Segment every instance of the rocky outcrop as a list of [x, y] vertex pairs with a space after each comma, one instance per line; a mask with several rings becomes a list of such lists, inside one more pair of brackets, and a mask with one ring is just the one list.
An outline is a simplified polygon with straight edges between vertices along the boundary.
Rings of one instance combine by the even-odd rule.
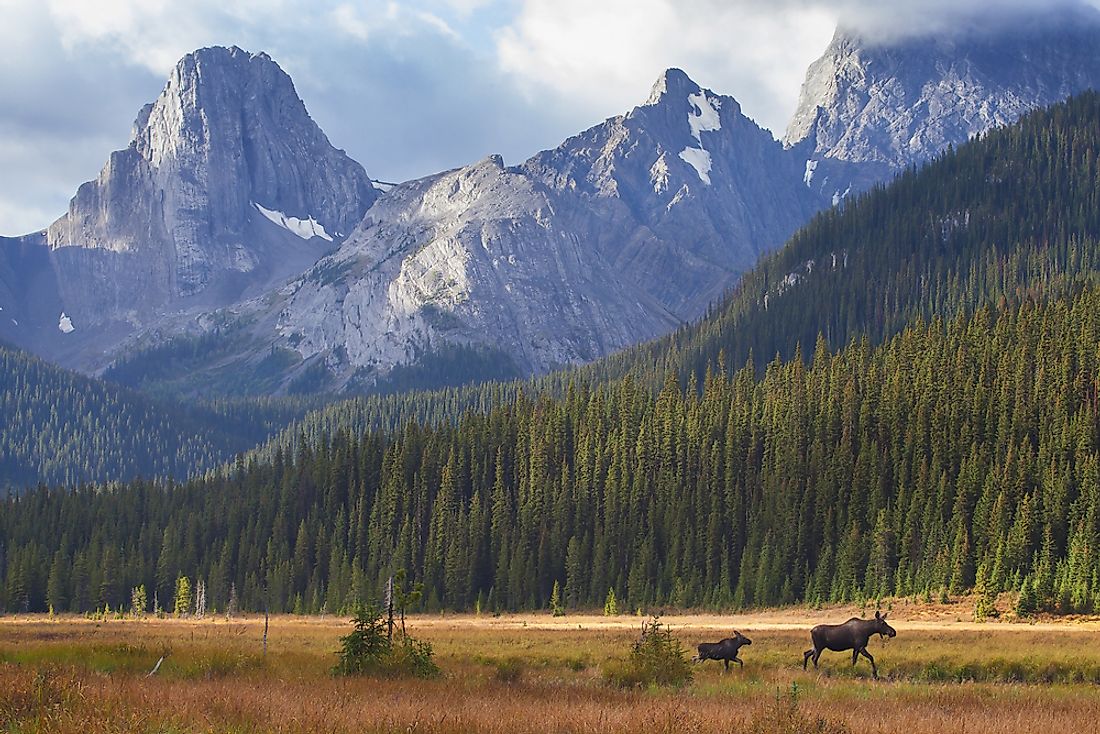
[[251, 316], [257, 323], [274, 324], [274, 334], [259, 335], [265, 351], [277, 345], [295, 351], [305, 360], [321, 358], [340, 377], [381, 375], [449, 343], [476, 346], [501, 354], [529, 373], [585, 361], [663, 333], [702, 314], [762, 253], [779, 245], [823, 204], [802, 182], [802, 172], [770, 134], [744, 117], [736, 100], [702, 89], [680, 70], [667, 71], [644, 103], [510, 169], [495, 155], [466, 168], [411, 182], [386, 193], [342, 246], [260, 306], [266, 313]]
[[[228, 305], [268, 289], [305, 269], [336, 245], [361, 219], [378, 194], [361, 166], [333, 146], [309, 115], [285, 72], [265, 54], [253, 54], [234, 48], [203, 48], [180, 60], [159, 97], [139, 112], [129, 147], [112, 153], [97, 179], [81, 185], [67, 212], [34, 241], [47, 247], [49, 271], [71, 328], [21, 335], [20, 342], [71, 366], [94, 369], [113, 345], [133, 333], [185, 315]], [[38, 320], [59, 320], [57, 313]]]
[[789, 125], [783, 142], [804, 160], [806, 183], [835, 201], [889, 178], [907, 166], [922, 163], [952, 144], [956, 145], [992, 127], [1013, 122], [1024, 112], [1059, 101], [1074, 93], [1100, 85], [1100, 14], [1089, 7], [1071, 12], [1049, 12], [1043, 17], [1023, 17], [1002, 25], [991, 18], [983, 29], [970, 28], [947, 34], [912, 36], [884, 43], [839, 28], [824, 55], [809, 67], [796, 112]]

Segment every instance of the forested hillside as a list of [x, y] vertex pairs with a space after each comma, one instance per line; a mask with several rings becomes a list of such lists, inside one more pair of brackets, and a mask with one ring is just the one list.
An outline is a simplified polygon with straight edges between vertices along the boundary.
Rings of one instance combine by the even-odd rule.
[[518, 399], [433, 430], [411, 425], [391, 434], [340, 435], [333, 441], [266, 464], [241, 465], [232, 476], [175, 486], [161, 482], [71, 491], [38, 490], [7, 502], [1, 514], [4, 604], [9, 609], [85, 609], [127, 602], [130, 587], [144, 583], [166, 605], [179, 574], [204, 580], [211, 604], [223, 607], [234, 589], [244, 607], [262, 608], [266, 585], [273, 609], [338, 610], [379, 592], [384, 577], [402, 567], [425, 583], [427, 608], [534, 608], [545, 604], [557, 580], [569, 605], [597, 605], [611, 589], [631, 607], [653, 604], [739, 606], [962, 590], [981, 582], [987, 589], [1016, 588], [1026, 582], [1046, 603], [1067, 610], [1094, 609], [1100, 602], [1100, 436], [1100, 288], [1072, 298], [910, 326], [876, 349], [863, 340], [833, 354], [820, 342], [810, 361], [772, 362], [760, 375], [749, 365], [725, 379], [717, 369], [699, 386], [669, 380], [656, 396], [629, 379], [604, 388], [569, 390], [563, 399]]
[[39, 483], [71, 485], [88, 481], [126, 480], [142, 476], [167, 476], [184, 478], [232, 459], [236, 453], [246, 451], [290, 421], [301, 416], [317, 402], [278, 400], [227, 401], [209, 405], [188, 407], [155, 399], [62, 369], [27, 354], [0, 346], [0, 485], [1, 490]]
[[729, 365], [741, 365], [751, 354], [759, 367], [777, 355], [790, 359], [799, 345], [807, 351], [821, 334], [834, 349], [864, 335], [876, 344], [918, 318], [950, 317], [986, 306], [998, 307], [1073, 293], [1079, 287], [1100, 282], [1100, 93], [1090, 92], [1022, 118], [1017, 124], [994, 130], [942, 156], [924, 168], [908, 170], [890, 184], [817, 216], [782, 248], [745, 276], [734, 293], [706, 318], [665, 338], [616, 354], [579, 371], [590, 379], [609, 379], [630, 373], [658, 386], [669, 370], [699, 376], [723, 352]]
[[313, 412], [275, 437], [257, 455], [269, 461], [277, 449], [292, 450], [302, 436], [315, 441], [342, 429], [356, 433], [372, 428], [393, 429], [410, 420], [433, 423], [454, 419], [468, 409], [482, 410], [520, 392], [561, 396], [570, 384], [603, 384], [630, 375], [640, 384], [656, 392], [670, 372], [686, 383], [693, 374], [698, 381], [721, 354], [728, 368], [740, 367], [751, 355], [759, 368], [779, 354], [790, 359], [800, 344], [806, 357], [820, 335], [833, 350], [865, 336], [875, 345], [917, 318], [950, 317], [986, 306], [995, 308], [1067, 294], [1100, 280], [1100, 94], [1089, 93], [1026, 117], [1016, 125], [988, 133], [922, 169], [904, 173], [890, 186], [872, 191], [842, 207], [820, 214], [785, 246], [744, 277], [742, 285], [704, 319], [662, 339], [617, 353], [587, 366], [556, 372], [528, 382], [494, 383], [395, 395], [361, 397]]
[[428, 607], [532, 607], [542, 605], [557, 580], [572, 604], [600, 604], [610, 587], [630, 604], [743, 605], [947, 590], [1021, 588], [1062, 609], [1092, 609], [1100, 591], [1100, 488], [1097, 435], [1100, 344], [1100, 94], [1087, 94], [988, 135], [814, 222], [698, 325], [587, 368], [548, 376], [533, 384], [505, 383], [430, 393], [364, 398], [316, 412], [224, 475], [179, 486], [158, 482], [65, 491], [40, 490], [8, 501], [0, 518], [4, 605], [8, 608], [88, 608], [125, 601], [129, 587], [143, 582], [164, 599], [180, 573], [206, 580], [213, 604], [224, 604], [233, 588], [244, 605], [260, 607], [266, 585], [274, 608], [337, 609], [377, 592], [380, 578], [401, 567], [426, 583]]

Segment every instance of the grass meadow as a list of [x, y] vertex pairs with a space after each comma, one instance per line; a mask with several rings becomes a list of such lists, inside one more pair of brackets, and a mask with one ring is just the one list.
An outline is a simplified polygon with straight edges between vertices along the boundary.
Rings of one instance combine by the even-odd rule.
[[[955, 732], [1100, 731], [1100, 623], [1088, 620], [973, 624], [962, 608], [933, 608], [896, 602], [890, 617], [899, 634], [893, 641], [873, 640], [869, 648], [879, 664], [881, 680], [873, 681], [866, 660], [852, 668], [850, 655], [825, 652], [819, 671], [800, 669], [810, 626], [822, 621], [841, 621], [861, 611], [850, 607], [821, 610], [792, 609], [748, 615], [669, 615], [662, 618], [685, 647], [719, 639], [736, 627], [754, 640], [742, 652], [745, 668], [724, 673], [719, 662], [698, 664], [693, 681], [682, 689], [621, 690], [605, 683], [600, 666], [625, 656], [640, 627], [641, 618], [586, 615], [420, 616], [409, 619], [409, 633], [432, 643], [443, 677], [431, 681], [332, 677], [338, 638], [349, 630], [346, 618], [273, 617], [266, 656], [261, 649], [263, 617], [141, 620], [34, 616], [0, 617], [0, 732], [303, 732], [758, 732]], [[164, 657], [157, 674], [148, 673]]]

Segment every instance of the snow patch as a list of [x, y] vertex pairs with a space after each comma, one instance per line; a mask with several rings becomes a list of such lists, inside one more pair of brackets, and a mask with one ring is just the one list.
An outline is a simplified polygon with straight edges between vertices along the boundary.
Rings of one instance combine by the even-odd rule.
[[663, 152], [650, 169], [650, 179], [655, 193], [660, 194], [668, 189], [669, 170], [665, 156]]
[[258, 211], [275, 224], [289, 231], [302, 239], [309, 239], [313, 237], [320, 237], [331, 242], [332, 238], [325, 230], [322, 224], [310, 217], [304, 220], [292, 216], [288, 216], [281, 212], [268, 209], [257, 203], [253, 202]]
[[806, 160], [804, 176], [804, 183], [807, 187], [811, 187], [812, 181], [819, 161], [811, 160]]
[[842, 194], [839, 190], [834, 191], [832, 198], [832, 206], [836, 206], [849, 195], [851, 190], [850, 184]]
[[680, 152], [679, 157], [694, 168], [702, 181], [709, 186], [711, 181], [709, 174], [712, 163], [709, 152], [701, 148], [686, 148]]
[[62, 333], [67, 334], [71, 333], [75, 330], [70, 317], [63, 312], [61, 312], [58, 325], [58, 328]]
[[718, 99], [710, 99], [706, 93], [702, 91], [696, 94], [689, 95], [688, 100], [693, 107], [688, 116], [688, 122], [693, 136], [701, 142], [701, 131], [716, 131], [722, 129], [718, 109], [721, 103]]

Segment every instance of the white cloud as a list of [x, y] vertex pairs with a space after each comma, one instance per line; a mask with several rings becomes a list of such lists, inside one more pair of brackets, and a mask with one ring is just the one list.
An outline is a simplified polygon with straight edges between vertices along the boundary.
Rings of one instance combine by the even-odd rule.
[[698, 83], [739, 99], [746, 113], [780, 136], [794, 108], [806, 67], [824, 50], [838, 22], [882, 40], [905, 35], [1013, 23], [1021, 12], [1052, 11], [1079, 4], [1081, 0], [523, 0], [514, 21], [497, 33], [498, 60], [503, 69], [516, 76], [532, 96], [553, 94], [561, 104], [579, 105], [601, 117], [622, 111], [644, 99], [644, 90], [664, 67], [681, 67]]
[[670, 0], [527, 0], [517, 20], [498, 35], [499, 60], [504, 69], [522, 79], [533, 95], [550, 91], [605, 116], [624, 111], [644, 100], [649, 84], [668, 66], [680, 67], [702, 85], [736, 97], [748, 113], [768, 126], [781, 130], [797, 101], [797, 92], [807, 65], [821, 53], [833, 31], [836, 16], [813, 6], [798, 10], [755, 3], [712, 3]]

